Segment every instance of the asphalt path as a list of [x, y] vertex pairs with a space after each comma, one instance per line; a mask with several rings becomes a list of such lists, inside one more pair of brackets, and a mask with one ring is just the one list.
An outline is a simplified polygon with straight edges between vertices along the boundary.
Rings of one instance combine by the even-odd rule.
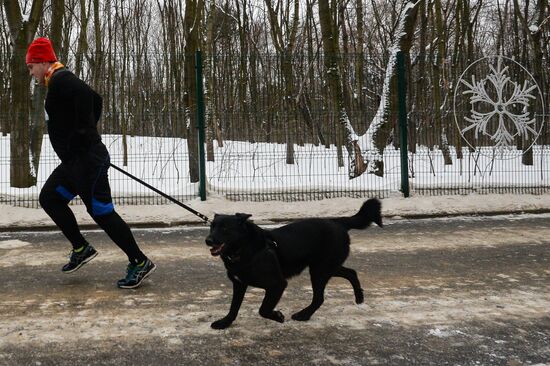
[[550, 365], [550, 214], [486, 217], [466, 217], [408, 220], [387, 220], [384, 229], [373, 227], [363, 231], [351, 231], [352, 251], [346, 266], [356, 269], [365, 292], [365, 304], [356, 305], [350, 284], [341, 279], [333, 279], [327, 287], [325, 302], [309, 322], [292, 321], [290, 315], [309, 304], [312, 292], [307, 271], [292, 279], [277, 308], [284, 313], [287, 320], [282, 324], [261, 318], [258, 311], [263, 295], [263, 290], [249, 289], [238, 317], [231, 327], [222, 331], [210, 329], [210, 323], [226, 314], [231, 298], [231, 286], [220, 259], [211, 256], [204, 242], [206, 227], [187, 227], [164, 229], [135, 229], [134, 233], [143, 250], [159, 267], [139, 290], [116, 289], [116, 281], [124, 275], [126, 263], [123, 253], [101, 231], [86, 231], [85, 235], [99, 252], [99, 256], [74, 274], [66, 275], [60, 271], [70, 247], [58, 232], [34, 232], [0, 233], [0, 365], [374, 365]]

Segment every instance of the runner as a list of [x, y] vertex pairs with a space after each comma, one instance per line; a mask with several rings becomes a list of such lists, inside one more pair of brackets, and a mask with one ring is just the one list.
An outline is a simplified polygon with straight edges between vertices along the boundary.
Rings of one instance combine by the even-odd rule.
[[30, 74], [48, 89], [45, 105], [48, 118], [47, 124], [50, 141], [61, 163], [52, 173], [42, 188], [39, 199], [41, 206], [52, 219], [71, 243], [73, 248], [68, 262], [62, 269], [63, 273], [72, 273], [98, 255], [97, 251], [86, 240], [80, 232], [76, 219], [68, 204], [76, 195], [80, 196], [92, 218], [126, 254], [129, 260], [126, 277], [117, 282], [119, 288], [137, 288], [156, 268], [155, 264], [141, 252], [128, 225], [114, 210], [108, 178], [110, 156], [98, 133], [97, 126], [102, 110], [102, 98], [98, 93], [68, 70], [58, 61], [50, 41], [46, 38], [37, 38], [29, 46], [26, 57], [26, 63]]

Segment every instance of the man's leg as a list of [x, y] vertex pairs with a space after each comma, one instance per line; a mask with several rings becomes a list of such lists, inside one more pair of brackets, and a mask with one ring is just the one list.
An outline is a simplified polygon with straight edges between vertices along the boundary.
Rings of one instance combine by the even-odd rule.
[[110, 186], [108, 180], [108, 155], [106, 155], [104, 160], [98, 167], [90, 167], [93, 172], [91, 186], [84, 183], [80, 195], [87, 207], [89, 213], [97, 224], [101, 227], [119, 248], [128, 256], [129, 262], [126, 278], [118, 281], [118, 286], [122, 288], [135, 288], [139, 286], [143, 280], [151, 274], [156, 268], [153, 262], [146, 257], [140, 250], [130, 229], [126, 222], [115, 212], [112, 200]]
[[143, 280], [149, 276], [156, 269], [156, 265], [141, 252], [127, 223], [113, 210], [109, 214], [98, 216], [92, 216], [98, 224], [119, 247], [125, 252], [129, 259], [126, 277], [117, 282], [118, 288], [131, 289], [136, 288], [140, 286]]
[[92, 214], [92, 217], [97, 224], [103, 229], [115, 244], [128, 256], [129, 262], [139, 264], [146, 260], [147, 258], [140, 250], [130, 229], [126, 222], [114, 211], [98, 216]]
[[58, 166], [48, 179], [42, 189], [38, 200], [45, 211], [52, 219], [70, 242], [73, 247], [70, 257], [69, 263], [63, 266], [62, 271], [65, 273], [70, 273], [75, 271], [88, 262], [97, 256], [97, 251], [85, 240], [80, 231], [74, 214], [67, 204], [75, 197], [70, 181], [66, 177], [65, 169], [61, 166]]
[[67, 204], [75, 197], [69, 182], [65, 177], [63, 168], [59, 165], [52, 173], [44, 185], [40, 193], [39, 198], [40, 205], [51, 218], [70, 242], [74, 249], [78, 249], [87, 244], [86, 240], [82, 235], [80, 231], [74, 214]]

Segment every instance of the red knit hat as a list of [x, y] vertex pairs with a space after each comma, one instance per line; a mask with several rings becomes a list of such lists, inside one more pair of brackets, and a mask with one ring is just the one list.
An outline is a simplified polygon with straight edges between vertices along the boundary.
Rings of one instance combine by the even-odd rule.
[[57, 58], [54, 51], [51, 43], [49, 39], [43, 37], [35, 39], [29, 46], [26, 56], [26, 64], [33, 63], [52, 62], [56, 62]]

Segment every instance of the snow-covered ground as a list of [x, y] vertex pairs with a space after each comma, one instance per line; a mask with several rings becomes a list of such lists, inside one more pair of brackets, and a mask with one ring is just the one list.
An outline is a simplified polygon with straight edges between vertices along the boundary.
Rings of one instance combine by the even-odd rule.
[[[479, 195], [474, 194], [458, 196], [435, 196], [391, 197], [382, 199], [382, 209], [384, 217], [415, 217], [505, 213], [544, 212], [550, 211], [550, 194], [540, 195], [511, 195], [507, 194], [491, 195]], [[350, 198], [338, 198], [304, 202], [289, 202], [275, 201], [259, 202], [231, 201], [219, 196], [211, 196], [205, 201], [195, 199], [184, 203], [211, 218], [216, 213], [228, 213], [243, 212], [252, 214], [256, 223], [267, 223], [309, 217], [332, 217], [355, 214], [364, 199]], [[117, 210], [126, 221], [133, 224], [175, 225], [185, 223], [193, 224], [202, 222], [199, 218], [175, 204], [162, 205], [132, 206], [116, 206]], [[37, 228], [54, 225], [42, 209], [15, 207], [0, 204], [0, 228]], [[83, 205], [73, 205], [73, 209], [80, 224], [93, 224]]]
[[[216, 161], [207, 163], [208, 191], [207, 200], [192, 199], [184, 202], [210, 218], [216, 213], [246, 212], [252, 214], [257, 223], [310, 217], [331, 217], [354, 214], [364, 198], [337, 198], [309, 201], [286, 202], [280, 201], [252, 202], [227, 200], [225, 193], [360, 191], [380, 192], [384, 216], [418, 216], [550, 211], [550, 194], [540, 195], [519, 194], [425, 196], [414, 194], [414, 188], [441, 189], [449, 188], [482, 189], [486, 187], [550, 187], [550, 180], [546, 149], [535, 148], [534, 166], [522, 166], [520, 153], [514, 158], [491, 158], [491, 154], [471, 154], [466, 151], [464, 159], [458, 161], [453, 151], [453, 165], [445, 166], [440, 152], [419, 148], [419, 153], [410, 156], [412, 197], [403, 198], [399, 191], [400, 170], [398, 152], [389, 147], [384, 156], [387, 175], [383, 178], [368, 174], [352, 180], [347, 179], [347, 168], [337, 166], [335, 148], [328, 149], [311, 145], [296, 148], [296, 164], [288, 165], [285, 161], [285, 148], [283, 144], [249, 143], [226, 141], [223, 147], [215, 147]], [[190, 184], [187, 175], [187, 147], [184, 139], [128, 137], [128, 164], [125, 169], [168, 194], [180, 197], [192, 197], [197, 195], [197, 184]], [[173, 224], [202, 222], [199, 218], [174, 204], [166, 205], [130, 206], [117, 205], [117, 210], [129, 223]], [[40, 187], [58, 162], [46, 135], [42, 146], [41, 161], [38, 173], [38, 186], [25, 189], [9, 188], [9, 160], [4, 152], [9, 152], [9, 136], [0, 137], [0, 149], [4, 158], [0, 168], [0, 195], [12, 196], [37, 197]], [[26, 227], [31, 228], [54, 224], [41, 209], [28, 208], [0, 205], [0, 228]], [[155, 194], [111, 168], [110, 179], [114, 198]], [[122, 138], [115, 135], [104, 135], [103, 139], [111, 154], [113, 163], [122, 166]], [[93, 224], [82, 205], [73, 205], [80, 224]]]

